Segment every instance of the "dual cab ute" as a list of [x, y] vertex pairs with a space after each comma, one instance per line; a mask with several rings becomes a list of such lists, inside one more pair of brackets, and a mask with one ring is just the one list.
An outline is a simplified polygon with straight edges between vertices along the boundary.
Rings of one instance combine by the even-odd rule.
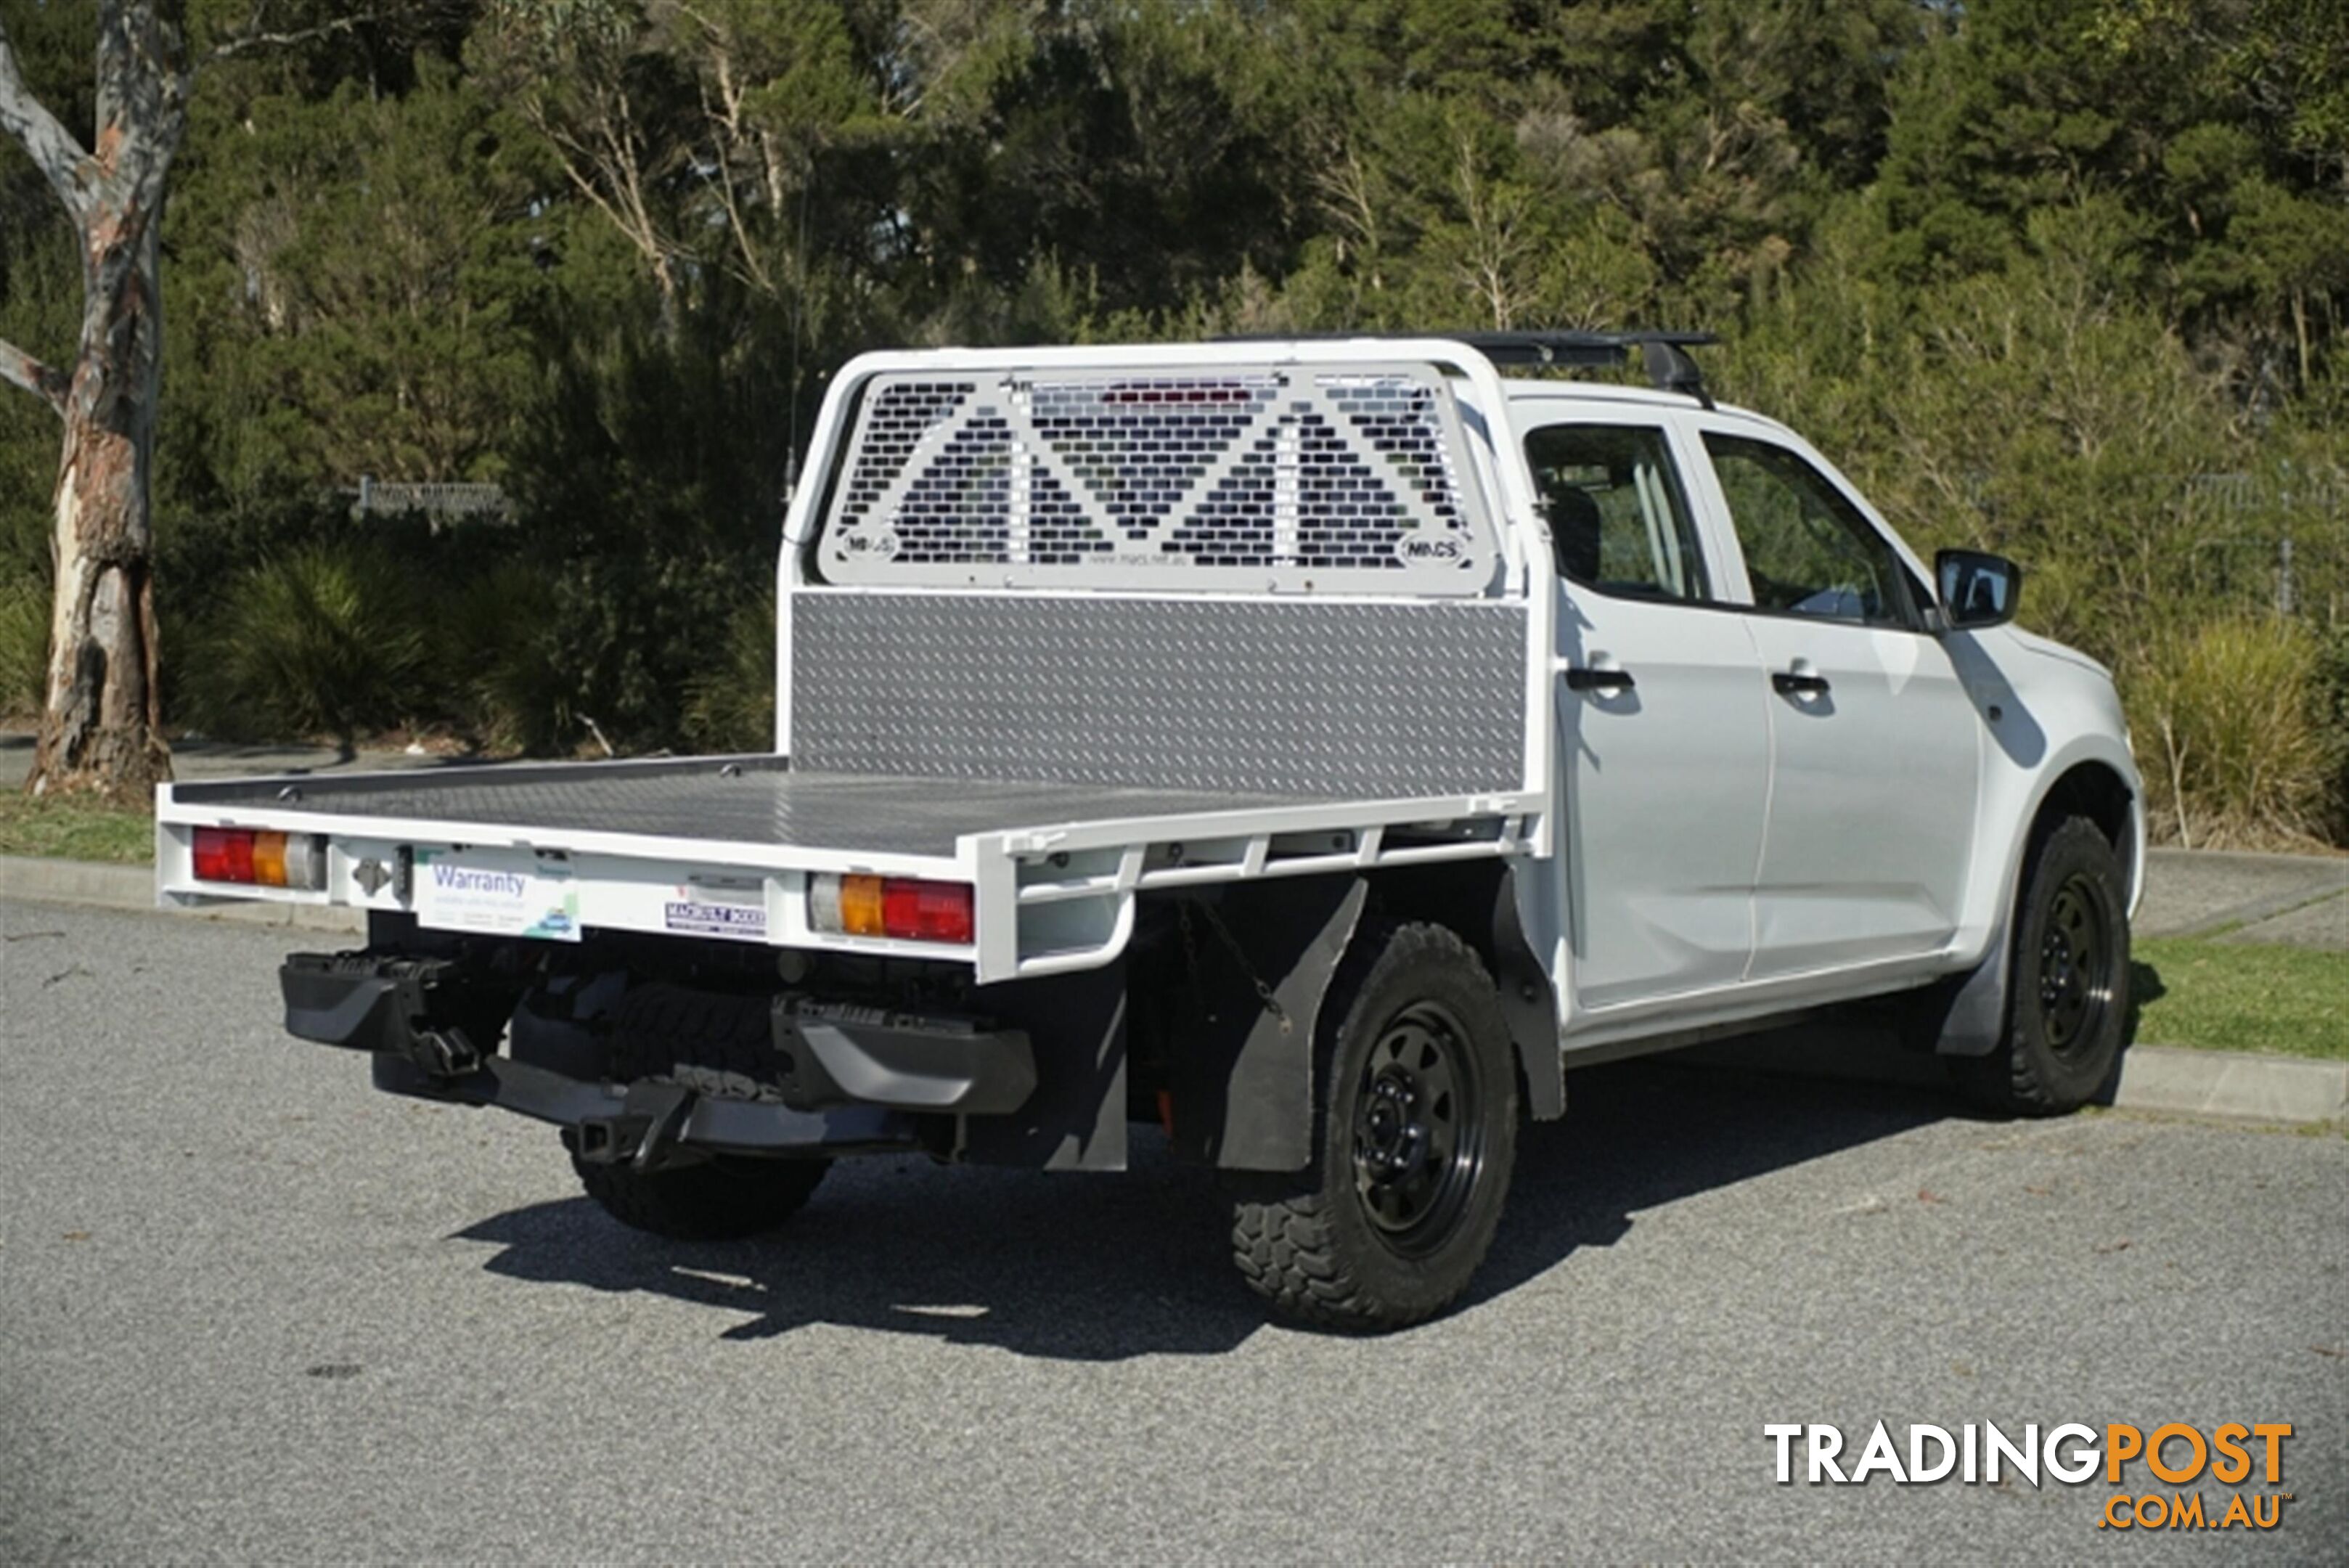
[[[1465, 1289], [1499, 1222], [1521, 1118], [1561, 1116], [1570, 1068], [1875, 1000], [1990, 1103], [2025, 1113], [2075, 1107], [2116, 1066], [2143, 833], [2139, 784], [2106, 671], [2011, 624], [2022, 579], [2009, 561], [1957, 550], [1923, 563], [1822, 456], [1781, 425], [1708, 400], [1681, 337], [1541, 333], [868, 355], [832, 387], [781, 547], [776, 743], [771, 754], [166, 785], [159, 797], [159, 896], [173, 906], [253, 898], [367, 910], [364, 950], [292, 957], [281, 974], [287, 1028], [300, 1038], [367, 1053], [383, 1091], [512, 1110], [554, 1124], [588, 1193], [624, 1222], [678, 1238], [756, 1233], [807, 1201], [833, 1158], [885, 1150], [1050, 1168], [1123, 1168], [1131, 1123], [1161, 1123], [1174, 1154], [1229, 1172], [1236, 1262], [1274, 1307], [1328, 1326], [1386, 1329], [1442, 1311]], [[1503, 371], [1621, 362], [1638, 351], [1654, 389]]]

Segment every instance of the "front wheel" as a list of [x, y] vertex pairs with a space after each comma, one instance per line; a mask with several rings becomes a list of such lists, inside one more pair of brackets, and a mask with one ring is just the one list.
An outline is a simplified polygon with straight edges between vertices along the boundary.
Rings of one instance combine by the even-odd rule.
[[2055, 1115], [2076, 1109], [2104, 1087], [2116, 1065], [2126, 1027], [2130, 980], [2127, 897], [2118, 858], [2101, 828], [2085, 817], [2061, 821], [2037, 846], [2018, 903], [2006, 1037], [1986, 1057], [1950, 1059], [1951, 1069], [1968, 1096], [1991, 1109], [2019, 1115]]
[[1517, 1116], [1516, 1080], [1509, 1036], [1493, 982], [1476, 955], [1452, 930], [1418, 922], [1365, 931], [1324, 1003], [1339, 1022], [1319, 1072], [1319, 1147], [1315, 1162], [1298, 1176], [1257, 1178], [1234, 1204], [1235, 1262], [1250, 1285], [1283, 1314], [1330, 1327], [1362, 1332], [1393, 1329], [1421, 1321], [1452, 1305], [1468, 1286], [1497, 1229], [1513, 1166]]

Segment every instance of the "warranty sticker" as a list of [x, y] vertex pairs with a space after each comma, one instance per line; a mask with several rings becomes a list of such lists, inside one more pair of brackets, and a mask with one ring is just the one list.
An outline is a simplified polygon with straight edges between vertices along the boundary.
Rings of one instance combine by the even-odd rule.
[[577, 942], [581, 938], [577, 888], [567, 861], [543, 860], [526, 852], [466, 852], [462, 858], [443, 851], [419, 851], [417, 856], [415, 909], [419, 924], [433, 929]]

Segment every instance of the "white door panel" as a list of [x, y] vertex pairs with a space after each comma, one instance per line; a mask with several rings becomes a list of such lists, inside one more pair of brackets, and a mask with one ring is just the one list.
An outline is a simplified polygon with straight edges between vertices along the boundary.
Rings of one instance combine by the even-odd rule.
[[1766, 670], [1825, 680], [1824, 691], [1770, 691], [1775, 763], [1769, 818], [1756, 886], [1754, 979], [1795, 974], [1936, 950], [1953, 936], [1965, 885], [1978, 786], [1980, 726], [1974, 708], [1939, 639], [1909, 631], [1756, 614], [1748, 622]]
[[1752, 891], [1769, 788], [1768, 693], [1743, 615], [1613, 597], [1569, 587], [1560, 618], [1560, 662], [1568, 669], [1619, 670], [1634, 678], [1630, 688], [1575, 690], [1563, 670], [1557, 685], [1562, 765], [1567, 769], [1568, 840], [1565, 851], [1577, 1002], [1585, 1010], [1736, 983], [1746, 971], [1752, 945]]
[[1753, 879], [1759, 858], [1769, 784], [1768, 691], [1743, 614], [1718, 604], [1719, 546], [1690, 503], [1682, 471], [1705, 459], [1674, 421], [1648, 410], [1562, 409], [1556, 423], [1537, 404], [1518, 410], [1524, 449], [1548, 524], [1559, 576], [1556, 685], [1564, 831], [1561, 851], [1574, 1015], [1738, 984], [1751, 958]]
[[1755, 950], [1748, 978], [1758, 982], [1935, 953], [1953, 940], [1966, 884], [1979, 787], [1981, 722], [1941, 642], [1925, 630], [1928, 599], [1903, 552], [1842, 484], [1793, 447], [1724, 421], [1703, 428], [1713, 500], [1731, 527], [1752, 608], [1747, 620], [1768, 682], [1773, 763], [1769, 815], [1755, 888]]

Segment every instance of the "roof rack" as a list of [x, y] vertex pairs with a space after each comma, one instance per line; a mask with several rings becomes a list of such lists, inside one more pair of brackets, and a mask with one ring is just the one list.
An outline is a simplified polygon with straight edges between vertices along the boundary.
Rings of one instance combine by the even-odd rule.
[[1551, 368], [1610, 368], [1627, 363], [1633, 348], [1639, 348], [1651, 385], [1659, 389], [1690, 396], [1709, 410], [1714, 404], [1704, 386], [1702, 372], [1684, 349], [1718, 343], [1718, 337], [1711, 333], [1647, 329], [1610, 332], [1568, 329], [1493, 330], [1495, 329], [1408, 332], [1341, 332], [1256, 335], [1225, 338], [1221, 341], [1263, 340], [1273, 337], [1299, 340], [1320, 338], [1437, 338], [1473, 347], [1497, 366]]

